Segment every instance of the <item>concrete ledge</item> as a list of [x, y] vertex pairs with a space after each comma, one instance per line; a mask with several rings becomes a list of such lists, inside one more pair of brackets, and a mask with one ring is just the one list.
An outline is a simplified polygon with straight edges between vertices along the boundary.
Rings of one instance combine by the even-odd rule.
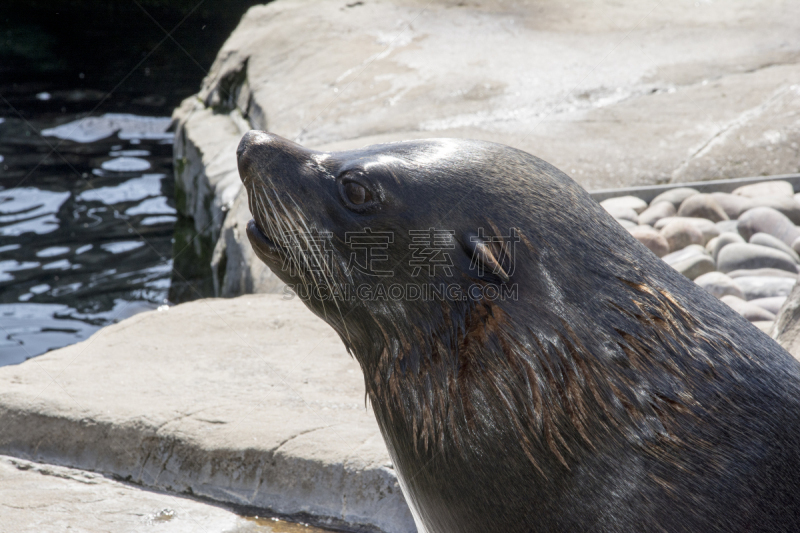
[[372, 413], [366, 409], [361, 369], [344, 349], [336, 334], [298, 301], [286, 301], [276, 294], [221, 300], [201, 300], [160, 312], [146, 312], [104, 329], [82, 343], [46, 354], [19, 365], [0, 368], [0, 453], [27, 459], [110, 474], [146, 486], [273, 512], [280, 515], [310, 517], [314, 523], [356, 531], [411, 532], [415, 530]]

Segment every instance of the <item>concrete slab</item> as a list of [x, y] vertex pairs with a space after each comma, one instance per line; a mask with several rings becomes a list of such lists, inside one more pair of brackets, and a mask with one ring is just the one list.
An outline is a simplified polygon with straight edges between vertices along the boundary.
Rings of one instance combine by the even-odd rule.
[[192, 499], [138, 488], [129, 484], [117, 482], [98, 474], [75, 469], [37, 463], [0, 455], [0, 522], [3, 531], [9, 533], [38, 533], [54, 531], [68, 531], [78, 533], [147, 533], [301, 533], [325, 533], [320, 529], [279, 521], [244, 518], [228, 510]]
[[85, 341], [0, 370], [0, 453], [36, 461], [112, 474], [141, 485], [297, 517], [321, 525], [344, 526], [354, 530], [406, 533], [415, 530], [372, 413], [366, 408], [362, 373], [331, 329], [296, 300], [284, 300], [280, 295], [259, 295], [226, 300], [201, 300], [162, 311], [146, 312], [103, 329]]

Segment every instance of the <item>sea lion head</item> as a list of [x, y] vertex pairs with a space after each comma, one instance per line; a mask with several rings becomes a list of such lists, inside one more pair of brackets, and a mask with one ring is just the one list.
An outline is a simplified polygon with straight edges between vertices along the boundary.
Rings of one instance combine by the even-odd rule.
[[416, 367], [432, 343], [458, 344], [467, 315], [477, 307], [505, 307], [499, 299], [519, 299], [544, 309], [561, 307], [569, 292], [582, 293], [580, 275], [566, 289], [558, 280], [572, 264], [583, 264], [589, 238], [601, 228], [619, 233], [619, 227], [594, 203], [584, 202], [585, 192], [555, 168], [529, 154], [498, 144], [458, 139], [435, 139], [392, 143], [339, 152], [313, 151], [271, 133], [252, 131], [244, 136], [238, 149], [239, 172], [247, 189], [253, 219], [246, 230], [257, 256], [301, 296], [308, 306], [338, 331], [345, 343], [369, 366], [388, 349], [391, 357]]

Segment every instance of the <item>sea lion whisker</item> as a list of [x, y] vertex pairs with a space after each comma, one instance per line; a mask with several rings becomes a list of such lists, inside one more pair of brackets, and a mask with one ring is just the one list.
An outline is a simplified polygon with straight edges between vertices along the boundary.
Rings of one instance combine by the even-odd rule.
[[[322, 274], [329, 289], [329, 293], [335, 305], [347, 338], [348, 342], [352, 342], [345, 320], [338, 301], [337, 300], [336, 291], [339, 287], [333, 284], [334, 275], [331, 266], [326, 258], [322, 263], [323, 269]], [[305, 221], [305, 216], [302, 210], [297, 204], [294, 198], [290, 196], [289, 197], [296, 209], [296, 217], [302, 224], [308, 234], [312, 233]], [[288, 212], [282, 202], [281, 203], [283, 209]], [[327, 275], [324, 269], [327, 267]]]

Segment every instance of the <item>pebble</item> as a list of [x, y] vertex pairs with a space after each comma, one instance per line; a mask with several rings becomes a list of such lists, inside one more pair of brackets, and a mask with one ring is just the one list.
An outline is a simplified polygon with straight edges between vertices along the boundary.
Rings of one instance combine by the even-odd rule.
[[768, 335], [772, 336], [772, 330], [774, 326], [774, 321], [753, 321], [752, 324], [757, 327], [763, 332]]
[[775, 321], [775, 315], [766, 310], [735, 296], [728, 295], [721, 298], [720, 299], [738, 313], [751, 322], [760, 321]]
[[676, 215], [676, 210], [672, 203], [664, 201], [662, 201], [655, 204], [653, 204], [641, 213], [638, 219], [639, 223], [652, 226], [659, 220], [666, 217], [671, 217]]
[[736, 284], [733, 279], [721, 272], [715, 271], [703, 274], [695, 279], [695, 283], [719, 299], [727, 295], [735, 296], [744, 300], [744, 294], [740, 288]]
[[672, 217], [672, 220], [661, 229], [661, 233], [668, 244], [670, 251], [676, 251], [681, 250], [690, 245], [695, 244], [701, 245], [705, 243], [703, 233], [693, 224], [683, 219]]
[[689, 197], [700, 193], [697, 190], [692, 188], [681, 187], [674, 189], [668, 190], [658, 195], [651, 201], [651, 205], [654, 205], [660, 202], [664, 201], [672, 203], [674, 208], [677, 210], [682, 203]]
[[710, 195], [723, 210], [730, 219], [736, 219], [744, 212], [756, 206], [750, 198], [738, 196], [728, 193], [715, 192]]
[[764, 332], [771, 334], [777, 315], [797, 282], [800, 263], [800, 193], [795, 194], [791, 183], [779, 180], [742, 186], [729, 193], [720, 192], [702, 193], [695, 189], [684, 187], [668, 190], [655, 197], [649, 204], [634, 196], [624, 196], [607, 199], [600, 204], [635, 238], [673, 268], [694, 281], [700, 287], [727, 304]]
[[790, 219], [775, 209], [767, 207], [757, 207], [747, 211], [741, 215], [738, 221], [737, 226], [738, 233], [748, 240], [753, 234], [761, 232], [769, 234], [779, 239], [789, 246], [800, 236], [800, 230], [792, 223]]
[[694, 217], [707, 219], [716, 222], [726, 220], [730, 218], [723, 209], [714, 199], [710, 194], [697, 194], [689, 197], [681, 204], [676, 215], [683, 217]]
[[638, 214], [644, 211], [648, 206], [647, 202], [635, 196], [624, 196], [620, 197], [610, 198], [599, 203], [607, 210], [622, 208], [629, 208], [634, 210]]
[[788, 246], [780, 240], [773, 236], [766, 233], [760, 233], [753, 234], [749, 239], [749, 243], [770, 247], [781, 251], [793, 258], [795, 263], [800, 263], [800, 256], [789, 246]]
[[783, 277], [796, 280], [798, 279], [798, 274], [783, 270], [771, 268], [762, 268], [760, 269], [744, 269], [728, 272], [727, 275], [732, 278], [755, 276], [770, 277]]
[[704, 249], [701, 245], [694, 244], [683, 249], [666, 255], [662, 259], [673, 268], [688, 278], [693, 280], [716, 269], [714, 261], [710, 256], [706, 254]]
[[725, 221], [720, 221], [715, 224], [720, 232], [721, 233], [729, 232], [738, 234], [737, 226], [738, 220], [727, 220]]
[[793, 197], [794, 193], [793, 187], [790, 182], [778, 180], [757, 183], [741, 186], [733, 191], [734, 195], [749, 197], [754, 198], [761, 196], [776, 196]]
[[726, 232], [721, 234], [710, 242], [709, 240], [709, 245], [713, 241], [715, 241], [713, 246], [710, 251], [712, 256], [716, 262], [721, 249], [730, 244], [737, 243], [744, 243], [746, 242], [738, 233]]
[[716, 224], [706, 219], [693, 217], [675, 217], [667, 217], [660, 220], [654, 225], [655, 229], [661, 230], [674, 221], [682, 221], [686, 224], [692, 225], [700, 231], [703, 236], [703, 246], [714, 237], [719, 235], [720, 231]]
[[761, 276], [749, 277], [745, 276], [743, 277], [734, 278], [737, 285], [742, 291], [747, 301], [752, 300], [782, 296], [783, 297], [788, 296], [795, 284], [797, 280], [781, 277], [769, 277]]
[[742, 269], [775, 268], [797, 273], [796, 264], [791, 256], [779, 250], [765, 246], [754, 244], [733, 243], [726, 246], [719, 251], [717, 258], [718, 267], [720, 271], [725, 272]]
[[658, 257], [662, 257], [669, 252], [669, 244], [662, 234], [651, 227], [646, 225], [640, 225], [630, 229], [629, 230], [632, 236], [649, 249]]
[[780, 309], [783, 305], [787, 298], [786, 296], [779, 296], [775, 297], [770, 297], [754, 299], [749, 302], [753, 304], [757, 305], [776, 315], [777, 315]]
[[795, 224], [800, 224], [800, 204], [792, 197], [783, 197], [772, 196], [768, 197], [761, 197], [753, 199], [753, 207], [770, 207], [778, 211], [783, 214]]
[[636, 211], [628, 207], [613, 205], [609, 207], [604, 207], [609, 214], [614, 218], [618, 220], [626, 220], [638, 225], [638, 215]]

